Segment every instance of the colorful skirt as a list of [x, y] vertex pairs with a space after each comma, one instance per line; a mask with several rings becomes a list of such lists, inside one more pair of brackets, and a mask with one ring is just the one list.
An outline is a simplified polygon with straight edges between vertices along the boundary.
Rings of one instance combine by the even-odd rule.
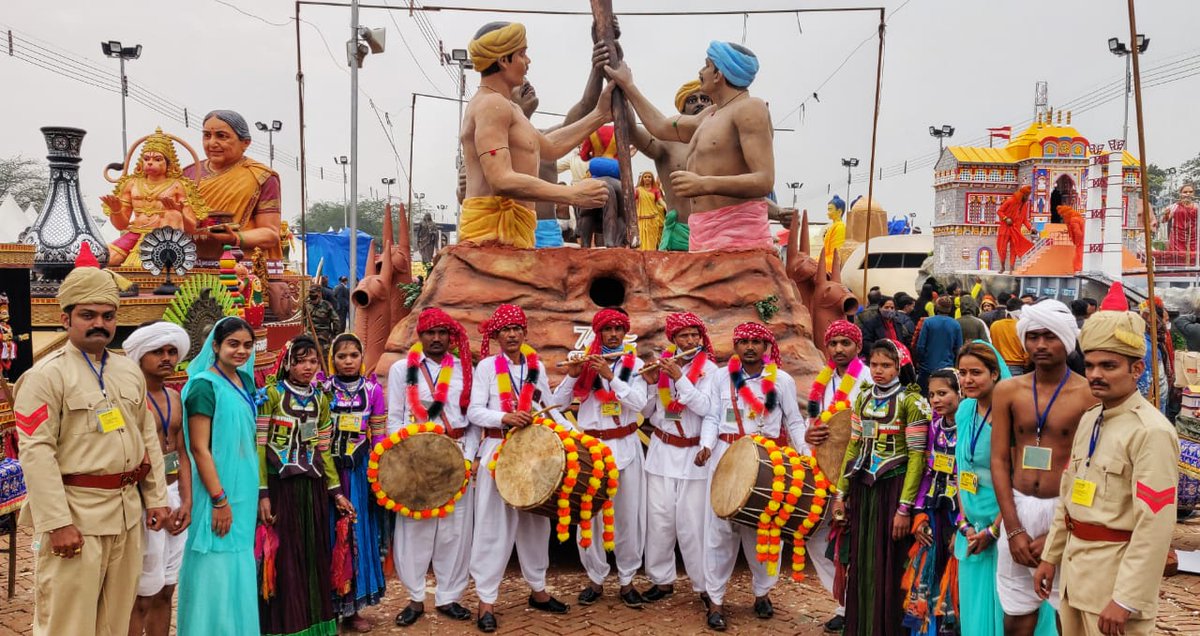
[[259, 601], [260, 629], [263, 635], [311, 636], [336, 636], [337, 628], [332, 601], [330, 565], [331, 561], [330, 521], [331, 507], [324, 481], [302, 476], [281, 479], [276, 475], [268, 475], [268, 490], [275, 519], [274, 529], [278, 536], [279, 544], [276, 559], [276, 594], [268, 601]]
[[[919, 513], [929, 517], [932, 540], [932, 545], [927, 547], [918, 545], [914, 542], [913, 555], [904, 578], [908, 592], [905, 607], [904, 626], [915, 636], [943, 636], [959, 634], [956, 602], [957, 590], [952, 594], [944, 594], [943, 583], [947, 568], [952, 559], [954, 538], [956, 533], [955, 520], [958, 512], [950, 506], [944, 504], [937, 509], [927, 509]], [[946, 613], [939, 616], [939, 611]]]
[[[366, 474], [367, 468], [367, 457], [365, 453], [355, 458], [357, 462], [353, 468], [341, 467], [339, 471], [342, 492], [352, 504], [357, 514], [357, 522], [351, 525], [350, 536], [353, 559], [353, 574], [350, 593], [333, 595], [335, 613], [341, 616], [351, 616], [366, 607], [378, 604], [385, 594], [385, 577], [383, 569], [384, 533], [385, 518], [394, 515], [386, 515], [384, 508], [375, 503]], [[330, 517], [331, 547], [336, 541], [336, 524], [339, 516], [333, 513]]]
[[904, 471], [899, 471], [890, 476], [879, 478], [871, 485], [865, 485], [860, 474], [852, 478], [847, 501], [847, 513], [850, 529], [850, 550], [848, 578], [846, 592], [846, 621], [844, 634], [848, 636], [907, 636], [908, 630], [904, 628], [904, 596], [901, 586], [912, 538], [908, 536], [898, 541], [891, 540], [892, 520], [898, 508], [904, 480]]

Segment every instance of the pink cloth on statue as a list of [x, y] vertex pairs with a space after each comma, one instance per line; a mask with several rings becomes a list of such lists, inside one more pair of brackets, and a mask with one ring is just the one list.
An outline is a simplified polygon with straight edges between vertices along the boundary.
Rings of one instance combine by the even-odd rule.
[[759, 199], [700, 213], [692, 213], [688, 219], [690, 234], [689, 250], [693, 252], [713, 250], [744, 249], [752, 249], [756, 248], [773, 249], [774, 243], [769, 231], [766, 200]]
[[141, 236], [141, 235], [135, 232], [127, 232], [123, 234], [115, 241], [111, 245], [115, 246], [123, 251], [127, 254], [134, 248]]

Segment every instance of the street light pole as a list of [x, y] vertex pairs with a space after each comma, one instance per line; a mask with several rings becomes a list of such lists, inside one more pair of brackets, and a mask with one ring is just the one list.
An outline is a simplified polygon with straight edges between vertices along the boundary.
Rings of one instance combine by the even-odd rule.
[[343, 197], [344, 219], [343, 228], [348, 228], [350, 216], [349, 213], [349, 196], [347, 192], [348, 181], [346, 172], [349, 159], [345, 156], [334, 156], [335, 164], [340, 165], [343, 173]]
[[[458, 133], [456, 140], [457, 151], [456, 162], [456, 170], [461, 170], [464, 160], [461, 140], [462, 136], [462, 125], [465, 95], [465, 71], [474, 68], [467, 49], [454, 49], [449, 53], [443, 53], [443, 63], [452, 63], [457, 65], [459, 70]], [[461, 203], [456, 203], [456, 217], [461, 217]]]
[[125, 60], [139, 59], [143, 46], [139, 44], [131, 47], [123, 47], [119, 41], [107, 41], [101, 43], [103, 54], [108, 57], [119, 59], [122, 131], [122, 142], [121, 157], [125, 155], [128, 150], [127, 129], [127, 117], [126, 101], [128, 94], [128, 83], [125, 71]]
[[850, 203], [851, 170], [859, 165], [859, 158], [843, 158], [841, 161], [842, 165], [847, 168], [847, 190], [846, 205], [849, 207]]
[[929, 134], [933, 137], [938, 139], [939, 143], [939, 162], [944, 151], [944, 140], [953, 136], [955, 129], [952, 125], [943, 125], [939, 127], [933, 126], [929, 126]]
[[[1130, 98], [1132, 93], [1132, 65], [1131, 49], [1117, 37], [1108, 39], [1108, 45], [1110, 52], [1119, 57], [1125, 57], [1126, 61], [1124, 116], [1123, 139], [1127, 145], [1128, 139]], [[1148, 48], [1150, 39], [1142, 34], [1136, 34], [1136, 44], [1138, 53], [1142, 55]]]
[[386, 202], [390, 204], [391, 194], [391, 186], [396, 183], [396, 179], [394, 178], [385, 177], [381, 179], [381, 183], [385, 185], [387, 189], [387, 197]]
[[260, 121], [256, 121], [255, 125], [258, 130], [268, 134], [269, 144], [269, 166], [273, 169], [274, 152], [273, 139], [273, 134], [282, 129], [282, 122], [278, 120], [272, 120], [270, 125]]
[[788, 188], [793, 190], [792, 208], [795, 209], [797, 204], [798, 190], [803, 186], [803, 182], [790, 182], [786, 184]]

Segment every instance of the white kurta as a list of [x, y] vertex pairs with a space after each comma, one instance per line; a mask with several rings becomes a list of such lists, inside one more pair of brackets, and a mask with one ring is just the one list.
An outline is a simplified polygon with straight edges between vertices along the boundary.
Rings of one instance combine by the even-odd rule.
[[[830, 537], [830, 524], [826, 520], [806, 542], [808, 561], [816, 571], [823, 587], [832, 593], [836, 571], [836, 564], [825, 555]], [[851, 405], [865, 384], [867, 388], [873, 385], [868, 365], [862, 364], [857, 379], [849, 393], [849, 400]], [[830, 406], [843, 376], [835, 371], [818, 405], [822, 411]], [[797, 451], [812, 454], [802, 440], [797, 443]], [[839, 605], [835, 613], [844, 617], [845, 609], [843, 605]], [[801, 446], [806, 447], [802, 451]]]
[[[444, 518], [415, 520], [397, 514], [393, 543], [393, 557], [398, 576], [412, 601], [423, 602], [425, 597], [426, 576], [431, 564], [436, 578], [435, 605], [442, 606], [459, 600], [468, 583], [468, 568], [474, 512], [474, 489], [472, 484], [456, 505], [454, 512]], [[460, 399], [464, 391], [462, 368], [458, 360], [454, 358], [454, 365], [443, 415], [436, 422], [459, 430], [466, 429], [464, 436], [457, 440], [465, 458], [474, 458], [479, 444], [479, 431], [470, 426], [461, 410]], [[407, 400], [406, 363], [402, 361], [392, 365], [388, 377], [388, 434], [394, 433], [410, 422], [411, 417]], [[432, 402], [433, 391], [424, 374], [419, 372], [417, 385], [420, 399], [426, 405]], [[440, 365], [422, 356], [421, 361], [435, 384]]]
[[[728, 369], [721, 369], [715, 374], [713, 389], [714, 407], [704, 419], [701, 445], [712, 450], [712, 455], [706, 464], [709, 471], [708, 483], [710, 491], [712, 474], [729, 444], [719, 439], [720, 434], [762, 435], [771, 438], [779, 437], [781, 429], [785, 426], [791, 439], [803, 439], [804, 423], [798, 407], [795, 383], [792, 377], [781, 369], [777, 372], [776, 389], [778, 401], [776, 408], [760, 417], [750, 419], [745, 405], [739, 400], [742, 416], [742, 429], [725, 415], [734, 407], [731, 398], [731, 383]], [[774, 586], [779, 576], [768, 576], [765, 564], [756, 559], [756, 536], [754, 528], [735, 524], [717, 517], [708, 505], [704, 532], [706, 553], [705, 562], [707, 592], [714, 604], [721, 605], [736, 561], [739, 542], [751, 570], [754, 597], [764, 597]], [[747, 379], [746, 384], [759, 400], [763, 399], [761, 375]]]
[[[613, 501], [614, 523], [614, 550], [620, 586], [630, 585], [642, 561], [646, 531], [645, 486], [643, 475], [643, 451], [639, 437], [635, 431], [625, 437], [603, 441], [611, 450], [619, 471], [618, 488]], [[634, 371], [626, 382], [619, 379], [621, 359], [613, 363], [614, 377], [611, 382], [600, 380], [604, 389], [612, 391], [620, 405], [620, 415], [603, 415], [601, 402], [592, 391], [580, 402], [576, 420], [578, 429], [588, 433], [611, 430], [637, 423], [639, 413], [645, 408], [647, 401], [647, 384], [637, 371], [643, 364], [640, 359], [634, 358]], [[579, 547], [580, 559], [592, 583], [600, 586], [611, 571], [602, 542], [602, 523], [593, 523], [593, 541], [588, 548]], [[567, 375], [555, 390], [553, 401], [558, 404], [570, 404], [577, 379]]]
[[647, 530], [645, 546], [645, 567], [647, 576], [654, 585], [673, 585], [677, 577], [675, 547], [677, 543], [694, 592], [706, 592], [704, 564], [704, 524], [707, 507], [707, 468], [695, 465], [694, 460], [698, 451], [703, 419], [713, 406], [712, 382], [720, 368], [710, 360], [705, 361], [704, 368], [696, 383], [689, 381], [687, 375], [695, 362], [694, 358], [680, 367], [684, 374], [678, 382], [670, 381], [671, 395], [686, 407], [680, 413], [667, 415], [665, 406], [661, 403], [657, 385], [649, 386], [647, 406], [643, 413], [656, 429], [677, 437], [694, 438], [698, 441], [692, 448], [669, 445], [656, 436], [652, 436], [645, 463], [647, 502]]
[[[549, 563], [548, 551], [551, 527], [549, 518], [516, 510], [506, 505], [497, 491], [493, 477], [486, 467], [502, 440], [483, 436], [479, 449], [479, 463], [483, 468], [477, 472], [475, 499], [474, 535], [469, 568], [480, 602], [490, 604], [496, 601], [504, 572], [515, 544], [523, 576], [532, 590], [538, 592], [545, 590], [545, 576]], [[495, 355], [478, 362], [474, 375], [468, 418], [472, 426], [482, 429], [502, 429], [501, 420], [506, 413], [502, 411], [495, 369]], [[527, 371], [526, 363], [523, 358], [520, 364], [509, 363], [514, 399], [519, 396]], [[540, 372], [535, 395], [535, 411], [540, 407], [539, 397], [544, 400], [550, 395], [545, 368], [539, 360]]]

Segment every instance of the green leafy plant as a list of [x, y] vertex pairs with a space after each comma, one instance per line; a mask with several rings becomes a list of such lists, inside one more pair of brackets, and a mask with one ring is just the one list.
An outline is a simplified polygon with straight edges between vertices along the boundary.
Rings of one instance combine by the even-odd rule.
[[406, 308], [411, 308], [419, 297], [423, 287], [423, 278], [419, 277], [414, 282], [405, 284], [399, 284], [398, 287], [405, 295], [404, 304]]
[[754, 303], [755, 308], [761, 319], [765, 322], [769, 322], [771, 318], [777, 314], [780, 310], [778, 303], [778, 297], [772, 294], [761, 300]]

